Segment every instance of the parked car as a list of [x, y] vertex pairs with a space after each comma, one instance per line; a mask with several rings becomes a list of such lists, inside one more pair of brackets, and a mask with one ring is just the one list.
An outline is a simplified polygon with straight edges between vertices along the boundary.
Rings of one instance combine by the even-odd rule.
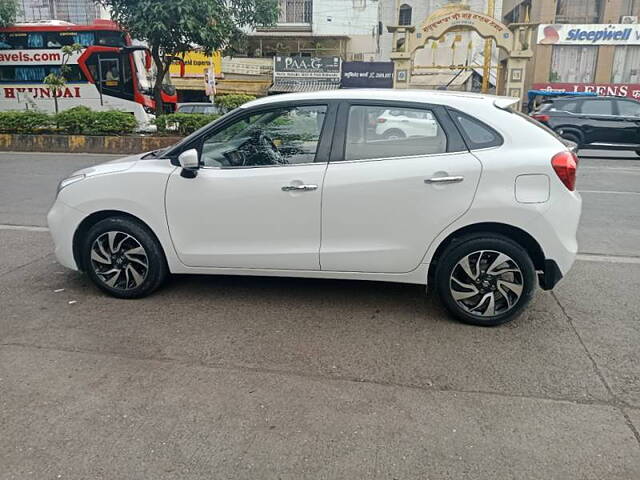
[[[515, 99], [460, 93], [398, 90], [342, 90], [272, 96], [249, 102], [165, 150], [129, 157], [81, 170], [62, 181], [47, 219], [61, 265], [86, 272], [99, 288], [121, 299], [146, 296], [158, 288], [169, 273], [258, 275], [369, 280], [433, 285], [448, 310], [462, 321], [479, 325], [494, 325], [510, 321], [530, 302], [537, 284], [549, 290], [568, 272], [577, 254], [576, 232], [581, 210], [581, 199], [575, 188], [577, 157], [555, 134], [510, 107]], [[399, 116], [431, 118], [438, 129], [401, 138], [381, 138], [369, 124], [381, 109], [400, 112]]]
[[188, 113], [211, 114], [222, 114], [226, 112], [220, 107], [214, 104], [206, 102], [192, 102], [190, 103], [179, 103], [175, 113]]
[[578, 144], [579, 148], [609, 149], [616, 150], [632, 150], [640, 155], [640, 102], [631, 99], [618, 97], [564, 97], [545, 101], [531, 116], [555, 131], [562, 137]]
[[431, 112], [416, 112], [405, 110], [386, 109], [377, 117], [376, 124], [376, 134], [387, 139], [393, 139], [417, 136], [436, 136], [438, 126]]

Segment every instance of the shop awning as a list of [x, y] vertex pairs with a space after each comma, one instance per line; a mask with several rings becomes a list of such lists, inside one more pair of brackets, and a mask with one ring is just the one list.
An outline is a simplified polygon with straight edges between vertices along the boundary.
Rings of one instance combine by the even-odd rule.
[[284, 93], [305, 92], [340, 89], [340, 83], [325, 81], [327, 80], [308, 80], [302, 81], [298, 80], [294, 81], [278, 80], [269, 88], [269, 93]]

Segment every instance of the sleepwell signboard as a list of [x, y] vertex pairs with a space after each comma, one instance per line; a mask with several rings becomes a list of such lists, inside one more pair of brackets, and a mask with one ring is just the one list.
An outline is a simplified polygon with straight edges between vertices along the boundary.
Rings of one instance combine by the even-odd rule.
[[543, 24], [538, 26], [537, 43], [544, 45], [640, 45], [640, 24]]
[[341, 84], [342, 88], [392, 88], [393, 84], [394, 62], [363, 62], [355, 61], [353, 62], [343, 62], [342, 67], [342, 80]]
[[292, 56], [274, 56], [274, 79], [277, 80], [309, 80], [313, 79], [317, 80], [321, 79], [327, 82], [339, 84], [341, 76], [341, 61], [340, 57], [314, 57]]

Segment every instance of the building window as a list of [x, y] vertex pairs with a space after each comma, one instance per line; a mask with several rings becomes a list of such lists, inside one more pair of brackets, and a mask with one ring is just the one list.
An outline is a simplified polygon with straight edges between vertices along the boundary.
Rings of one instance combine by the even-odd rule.
[[601, 16], [602, 0], [558, 0], [556, 14], [556, 22], [561, 23], [599, 23]]
[[612, 80], [613, 83], [640, 83], [640, 46], [617, 46], [615, 49], [613, 65]]
[[568, 83], [589, 83], [594, 81], [598, 47], [596, 46], [557, 46], [553, 46], [551, 68], [549, 81], [553, 82]]
[[640, 0], [623, 0], [622, 4], [621, 13], [622, 16], [640, 16]]
[[399, 11], [399, 17], [398, 24], [401, 25], [411, 25], [412, 10], [411, 6], [407, 5], [408, 4], [404, 4], [400, 6]]
[[312, 17], [312, 0], [279, 0], [279, 14], [278, 23], [311, 23]]

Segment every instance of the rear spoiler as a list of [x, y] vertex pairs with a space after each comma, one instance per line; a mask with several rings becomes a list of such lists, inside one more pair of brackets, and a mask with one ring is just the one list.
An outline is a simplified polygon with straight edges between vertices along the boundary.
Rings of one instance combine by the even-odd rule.
[[520, 101], [520, 99], [516, 97], [498, 97], [493, 101], [494, 106], [502, 110], [507, 110], [511, 109], [515, 105], [517, 105]]

